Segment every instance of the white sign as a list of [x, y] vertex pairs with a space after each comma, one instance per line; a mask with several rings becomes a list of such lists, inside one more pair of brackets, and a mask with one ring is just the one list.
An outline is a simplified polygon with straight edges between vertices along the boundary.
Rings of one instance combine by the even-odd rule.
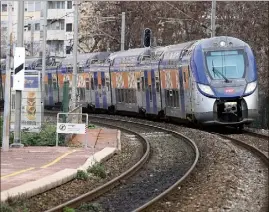
[[71, 133], [78, 134], [86, 134], [86, 125], [84, 124], [65, 123], [57, 123], [57, 133], [63, 133], [67, 134]]
[[14, 71], [13, 88], [15, 90], [24, 90], [24, 78], [25, 54], [25, 48], [23, 47], [17, 47], [15, 48], [14, 63]]
[[[21, 127], [22, 130], [26, 130], [30, 132], [40, 132], [41, 128], [41, 111], [42, 107], [41, 102], [41, 92], [40, 79], [40, 75], [39, 71], [31, 70], [27, 70], [25, 73], [24, 85], [24, 89], [22, 92], [22, 94]], [[15, 117], [15, 95], [16, 93], [14, 89], [11, 92], [11, 131], [15, 130], [14, 129]], [[11, 84], [12, 88], [14, 88], [14, 84]], [[14, 78], [14, 75], [10, 76]]]

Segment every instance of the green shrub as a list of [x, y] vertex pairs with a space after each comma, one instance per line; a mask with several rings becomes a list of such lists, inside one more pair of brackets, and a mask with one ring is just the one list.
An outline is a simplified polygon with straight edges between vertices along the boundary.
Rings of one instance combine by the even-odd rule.
[[78, 170], [77, 173], [77, 179], [82, 180], [87, 180], [89, 176], [88, 176], [87, 172], [80, 170]]
[[[29, 132], [27, 129], [21, 131], [21, 143], [25, 145], [26, 146], [55, 146], [56, 142], [56, 125], [45, 125], [41, 127], [40, 133]], [[59, 143], [57, 143], [61, 146], [65, 145], [65, 135], [61, 134], [59, 134]], [[3, 120], [1, 116], [0, 119], [0, 130], [1, 130], [0, 135], [1, 147], [2, 145], [2, 132]], [[14, 133], [10, 131], [10, 135], [9, 144], [12, 144], [14, 140]]]
[[2, 203], [1, 202], [0, 211], [3, 212], [13, 212], [14, 211], [8, 204]]
[[78, 212], [101, 212], [103, 211], [101, 205], [97, 203], [93, 203], [89, 204], [90, 203], [85, 203], [83, 204], [78, 208]]
[[67, 207], [64, 207], [63, 212], [76, 212], [75, 209]]
[[95, 125], [91, 124], [89, 126], [88, 124], [88, 129], [95, 129], [97, 127]]
[[[41, 127], [41, 129], [40, 133], [28, 132], [27, 130], [23, 130], [23, 131], [21, 135], [21, 139], [22, 143], [26, 146], [55, 146], [56, 142], [56, 126], [54, 125], [45, 125]], [[59, 137], [59, 143], [57, 143], [61, 146], [64, 145], [64, 136], [60, 134]]]
[[87, 171], [90, 173], [91, 173], [95, 176], [102, 178], [106, 178], [106, 174], [105, 169], [103, 165], [99, 163], [94, 164], [91, 168], [90, 166]]

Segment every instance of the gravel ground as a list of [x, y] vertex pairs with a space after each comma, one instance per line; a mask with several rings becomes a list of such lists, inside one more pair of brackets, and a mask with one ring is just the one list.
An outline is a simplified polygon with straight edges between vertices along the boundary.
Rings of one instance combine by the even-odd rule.
[[103, 163], [107, 176], [105, 179], [97, 178], [90, 178], [86, 181], [76, 179], [69, 182], [56, 188], [35, 196], [26, 200], [21, 201], [11, 204], [12, 208], [16, 211], [21, 212], [25, 208], [30, 209], [26, 212], [40, 212], [48, 209], [65, 202], [71, 199], [84, 193], [88, 192], [93, 189], [118, 176], [136, 163], [140, 159], [143, 152], [143, 147], [138, 139], [130, 139], [126, 133], [122, 132], [121, 137], [122, 151]]
[[[175, 130], [185, 135], [194, 140], [197, 144], [201, 155], [196, 170], [187, 179], [183, 185], [171, 193], [165, 198], [147, 210], [157, 212], [183, 211], [190, 212], [194, 211], [217, 212], [222, 212], [226, 211], [237, 212], [245, 211], [252, 212], [267, 212], [269, 208], [268, 203], [268, 167], [264, 164], [256, 157], [246, 150], [237, 146], [226, 140], [214, 135], [196, 129], [192, 129], [165, 123], [152, 122], [146, 120], [143, 122]], [[125, 117], [126, 119], [135, 121], [138, 119]]]
[[151, 128], [133, 126], [135, 125], [124, 124], [125, 128], [127, 126], [140, 133], [148, 139], [150, 143], [152, 152], [148, 163], [136, 174], [130, 178], [125, 183], [99, 198], [94, 202], [101, 205], [103, 211], [108, 212], [116, 211], [119, 212], [125, 212], [133, 210], [142, 205], [159, 194], [160, 193], [168, 188], [172, 185], [184, 175], [191, 165], [194, 159], [193, 149], [185, 141], [168, 134], [159, 132], [155, 133]]

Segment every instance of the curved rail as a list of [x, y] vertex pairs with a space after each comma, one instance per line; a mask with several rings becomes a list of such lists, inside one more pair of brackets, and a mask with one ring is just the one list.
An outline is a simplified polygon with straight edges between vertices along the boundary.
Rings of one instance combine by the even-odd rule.
[[267, 135], [262, 134], [258, 133], [248, 130], [243, 130], [243, 133], [249, 134], [249, 135], [260, 138], [269, 140], [269, 136]]
[[89, 115], [89, 117], [96, 118], [104, 119], [108, 120], [125, 122], [130, 123], [142, 125], [149, 127], [150, 127], [161, 130], [162, 131], [168, 132], [174, 135], [174, 136], [182, 138], [186, 140], [190, 145], [193, 149], [195, 153], [195, 159], [192, 164], [188, 171], [175, 183], [163, 192], [143, 205], [133, 211], [141, 211], [147, 208], [165, 196], [170, 192], [181, 184], [189, 175], [194, 169], [198, 161], [200, 155], [199, 150], [197, 146], [194, 141], [187, 137], [182, 134], [175, 131], [152, 125], [144, 123], [142, 123], [131, 121], [117, 119], [104, 117], [94, 116], [96, 115]]
[[101, 125], [105, 125], [110, 127], [111, 128], [117, 128], [130, 133], [134, 134], [140, 138], [143, 142], [144, 150], [145, 154], [143, 156], [136, 164], [126, 171], [119, 176], [101, 186], [100, 186], [93, 190], [75, 198], [62, 204], [48, 210], [45, 212], [49, 212], [62, 211], [66, 207], [76, 207], [80, 205], [81, 203], [92, 200], [103, 194], [116, 186], [121, 183], [121, 181], [128, 178], [133, 175], [141, 168], [142, 168], [148, 159], [150, 155], [150, 145], [148, 141], [141, 135], [137, 133], [127, 129], [123, 127], [116, 127], [112, 125], [105, 123], [101, 123], [92, 121], [92, 123], [97, 123]]
[[[212, 133], [211, 131], [211, 134], [214, 134], [219, 136], [225, 139], [227, 139], [237, 144], [238, 145], [242, 146], [247, 149], [249, 150], [261, 158], [261, 160], [263, 160], [268, 166], [269, 162], [269, 159], [265, 154], [255, 147], [246, 143], [245, 142], [238, 139], [233, 138], [228, 136], [217, 133]], [[258, 135], [260, 135], [259, 133]]]

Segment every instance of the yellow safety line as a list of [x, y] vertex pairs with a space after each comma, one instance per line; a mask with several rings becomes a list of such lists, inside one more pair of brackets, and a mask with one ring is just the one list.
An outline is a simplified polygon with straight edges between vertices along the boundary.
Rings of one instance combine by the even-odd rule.
[[31, 170], [35, 169], [35, 167], [31, 167], [33, 168], [30, 168], [18, 171], [7, 175], [1, 176], [1, 179], [7, 178], [13, 176], [26, 172]]
[[73, 150], [71, 151], [70, 151], [57, 158], [51, 162], [41, 167], [42, 168], [46, 168], [56, 163], [68, 155], [78, 150]]

